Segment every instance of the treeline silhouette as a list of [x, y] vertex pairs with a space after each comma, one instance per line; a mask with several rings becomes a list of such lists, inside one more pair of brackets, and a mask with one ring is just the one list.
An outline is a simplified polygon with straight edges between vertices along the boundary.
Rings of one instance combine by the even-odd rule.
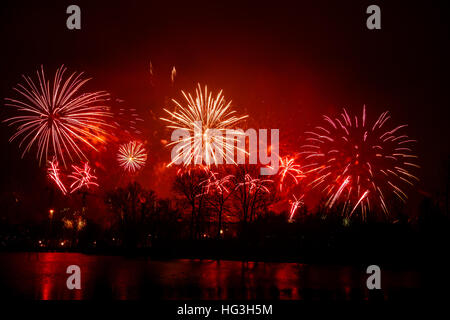
[[408, 263], [440, 260], [446, 251], [449, 235], [448, 197], [442, 195], [437, 198], [425, 197], [421, 203], [417, 219], [412, 219], [398, 211], [394, 221], [371, 215], [364, 221], [357, 217], [350, 219], [342, 216], [338, 207], [333, 212], [320, 206], [313, 212], [305, 207], [299, 209], [294, 220], [290, 221], [288, 209], [277, 213], [270, 210], [270, 204], [277, 200], [276, 193], [263, 191], [267, 182], [262, 179], [249, 180], [248, 171], [243, 169], [224, 182], [222, 191], [216, 187], [219, 177], [208, 182], [208, 173], [188, 172], [176, 176], [173, 189], [177, 197], [173, 200], [159, 199], [154, 191], [146, 189], [136, 182], [106, 192], [104, 200], [107, 210], [107, 223], [101, 224], [90, 218], [88, 205], [83, 201], [80, 209], [62, 208], [40, 222], [13, 224], [3, 214], [0, 229], [0, 248], [4, 250], [69, 250], [93, 253], [120, 254], [143, 254], [163, 258], [195, 258], [300, 261], [368, 262], [375, 261]]

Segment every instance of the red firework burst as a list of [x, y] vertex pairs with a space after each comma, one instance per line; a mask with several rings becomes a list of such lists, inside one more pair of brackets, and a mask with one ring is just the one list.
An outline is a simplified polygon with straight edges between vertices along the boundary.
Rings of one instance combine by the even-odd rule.
[[286, 177], [290, 177], [296, 183], [294, 184], [298, 184], [300, 178], [304, 178], [305, 176], [301, 170], [301, 166], [297, 164], [295, 164], [295, 158], [285, 157], [284, 158], [280, 158], [280, 170], [278, 174], [280, 178], [279, 184], [279, 188], [281, 192], [283, 189], [283, 187]]
[[70, 187], [71, 187], [71, 193], [75, 192], [75, 191], [84, 187], [86, 187], [88, 190], [90, 186], [100, 186], [94, 181], [98, 178], [92, 174], [91, 173], [91, 169], [88, 163], [86, 162], [82, 168], [72, 165], [72, 167], [74, 170], [72, 174], [67, 177], [70, 178], [74, 180]]
[[381, 114], [375, 122], [369, 125], [366, 120], [366, 111], [364, 106], [361, 120], [357, 117], [352, 118], [344, 108], [340, 116], [333, 119], [324, 115], [325, 125], [316, 127], [314, 131], [306, 132], [308, 136], [306, 144], [302, 146], [305, 159], [309, 163], [303, 166], [308, 176], [314, 176], [310, 185], [314, 188], [320, 188], [326, 196], [326, 205], [331, 208], [338, 203], [343, 204], [342, 213], [350, 217], [359, 207], [363, 219], [365, 219], [368, 211], [377, 211], [376, 208], [380, 208], [388, 216], [389, 208], [386, 201], [393, 195], [405, 203], [407, 196], [403, 190], [405, 184], [412, 186], [418, 178], [409, 171], [420, 166], [413, 162], [417, 157], [413, 152], [412, 144], [417, 141], [410, 139], [406, 134], [400, 133], [407, 125], [388, 128], [387, 122], [390, 118], [388, 111]]
[[48, 165], [47, 172], [48, 177], [57, 185], [61, 192], [65, 195], [67, 194], [67, 190], [64, 185], [60, 178], [60, 171], [58, 162], [55, 156], [51, 161], [48, 161]]
[[299, 209], [302, 205], [303, 207], [304, 202], [303, 199], [304, 195], [301, 195], [297, 200], [297, 198], [294, 194], [294, 200], [290, 200], [291, 207], [290, 208], [290, 212], [289, 221], [292, 221], [294, 215], [298, 208]]
[[200, 185], [203, 186], [204, 190], [205, 190], [204, 194], [208, 194], [211, 192], [216, 192], [220, 194], [228, 194], [231, 192], [229, 188], [233, 185], [233, 181], [234, 175], [228, 175], [224, 177], [220, 178], [217, 178], [218, 173], [212, 172], [211, 171], [209, 177], [201, 182]]
[[271, 183], [273, 183], [273, 180], [267, 179], [252, 178], [250, 174], [246, 174], [243, 182], [237, 184], [235, 189], [242, 188], [247, 189], [250, 195], [251, 194], [257, 192], [266, 193], [270, 193], [270, 189], [264, 184]]
[[102, 91], [90, 93], [80, 93], [79, 91], [89, 79], [82, 79], [82, 73], [73, 73], [64, 80], [65, 67], [61, 66], [56, 72], [52, 86], [45, 76], [43, 66], [37, 73], [38, 82], [34, 83], [30, 77], [24, 75], [25, 85], [19, 84], [14, 90], [21, 95], [21, 99], [13, 99], [7, 98], [5, 105], [14, 107], [20, 114], [4, 121], [17, 127], [17, 132], [9, 139], [12, 141], [19, 137], [23, 138], [18, 146], [25, 145], [22, 157], [33, 145], [37, 145], [37, 156], [40, 164], [43, 157], [47, 158], [49, 153], [61, 159], [65, 165], [65, 155], [72, 160], [72, 152], [80, 158], [86, 158], [80, 146], [85, 146], [97, 150], [94, 144], [98, 142], [105, 142], [103, 136], [107, 134], [105, 128], [109, 126], [106, 119], [111, 116], [106, 107], [102, 104], [108, 96], [108, 92]]

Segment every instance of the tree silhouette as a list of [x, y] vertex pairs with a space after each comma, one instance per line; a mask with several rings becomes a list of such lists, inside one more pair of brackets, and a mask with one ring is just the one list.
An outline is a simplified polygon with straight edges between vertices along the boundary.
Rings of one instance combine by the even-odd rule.
[[132, 182], [125, 188], [118, 188], [106, 194], [105, 201], [115, 216], [119, 224], [119, 228], [123, 236], [124, 244], [128, 247], [135, 247], [144, 230], [143, 223], [149, 215], [153, 214], [156, 210], [156, 196], [153, 190], [148, 191], [142, 188], [142, 186], [136, 182]]

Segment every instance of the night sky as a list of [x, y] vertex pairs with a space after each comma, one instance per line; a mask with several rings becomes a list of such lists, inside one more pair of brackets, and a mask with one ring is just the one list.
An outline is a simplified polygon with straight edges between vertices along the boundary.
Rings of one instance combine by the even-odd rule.
[[[1, 61], [0, 96], [4, 98], [14, 96], [12, 89], [20, 80], [21, 74], [34, 75], [42, 63], [49, 77], [63, 63], [71, 71], [83, 71], [92, 78], [87, 87], [93, 90], [107, 90], [114, 97], [123, 99], [125, 107], [136, 108], [144, 120], [141, 137], [150, 150], [148, 165], [137, 178], [140, 183], [155, 190], [163, 197], [171, 197], [169, 177], [162, 163], [170, 161], [170, 150], [163, 146], [160, 139], [170, 139], [170, 134], [159, 119], [171, 98], [181, 99], [180, 90], [193, 91], [198, 83], [205, 84], [213, 91], [223, 90], [226, 98], [232, 99], [234, 108], [241, 114], [245, 113], [262, 128], [280, 128], [281, 144], [287, 143], [295, 149], [300, 143], [303, 132], [320, 122], [322, 114], [336, 114], [344, 107], [352, 113], [360, 114], [364, 103], [372, 120], [385, 110], [391, 110], [393, 124], [408, 124], [408, 134], [419, 141], [417, 147], [421, 169], [418, 174], [421, 180], [409, 194], [414, 204], [424, 195], [444, 191], [449, 161], [449, 43], [448, 6], [441, 2], [420, 1], [416, 4], [406, 1], [332, 1], [254, 2], [211, 1], [207, 2], [129, 1], [42, 1], [36, 2], [2, 1], [0, 14], [1, 32]], [[45, 208], [48, 184], [43, 166], [39, 167], [35, 157], [35, 149], [21, 160], [17, 141], [9, 145], [8, 140], [14, 130], [4, 124], [0, 126], [1, 161], [1, 200], [7, 199], [14, 191], [20, 198], [31, 194]], [[377, 3], [381, 8], [382, 30], [366, 29], [366, 7]], [[74, 3], [81, 7], [81, 30], [67, 30], [66, 25], [66, 7]], [[1, 120], [11, 116], [11, 108], [1, 107]], [[175, 83], [171, 85], [170, 74], [173, 65], [177, 71]], [[121, 181], [120, 175], [114, 173], [105, 179]], [[150, 79], [149, 62], [153, 64], [154, 78]], [[99, 168], [100, 173], [108, 173], [108, 168]]]

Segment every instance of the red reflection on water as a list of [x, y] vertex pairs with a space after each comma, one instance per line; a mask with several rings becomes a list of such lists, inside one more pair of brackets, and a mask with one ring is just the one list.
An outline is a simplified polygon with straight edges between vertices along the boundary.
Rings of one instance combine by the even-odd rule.
[[55, 271], [55, 266], [53, 263], [49, 263], [49, 260], [51, 260], [51, 253], [46, 253], [48, 254], [43, 254], [41, 258], [41, 262], [37, 265], [38, 267], [37, 273], [41, 275], [40, 280], [40, 284], [37, 285], [41, 288], [41, 294], [39, 298], [42, 300], [50, 300], [51, 294], [53, 290], [54, 282], [51, 278]]
[[[67, 253], [57, 253], [50, 252], [46, 253], [42, 253], [36, 254], [36, 261], [30, 258], [30, 262], [33, 267], [33, 277], [36, 281], [35, 285], [39, 291], [37, 299], [44, 300], [67, 299], [79, 300], [82, 299], [82, 290], [76, 289], [71, 290], [67, 289], [66, 280], [71, 275], [66, 273], [67, 267], [72, 264], [78, 264], [79, 259], [73, 254]], [[83, 275], [81, 273], [81, 279], [83, 279]]]
[[[255, 262], [177, 259], [179, 260], [156, 261], [145, 258], [134, 258], [114, 256], [99, 256], [74, 253], [0, 253], [0, 283], [4, 283], [12, 295], [32, 299], [53, 300], [105, 298], [120, 299], [136, 299], [148, 297], [167, 299], [313, 299], [329, 298], [341, 300], [370, 298], [365, 284], [367, 277], [364, 268], [357, 266], [312, 265], [293, 263]], [[416, 288], [420, 286], [421, 275], [416, 270], [385, 270], [382, 277], [382, 285], [386, 295], [389, 289]], [[69, 276], [66, 272], [68, 265], [78, 265], [81, 270], [81, 290], [69, 290], [66, 285], [66, 281]]]

